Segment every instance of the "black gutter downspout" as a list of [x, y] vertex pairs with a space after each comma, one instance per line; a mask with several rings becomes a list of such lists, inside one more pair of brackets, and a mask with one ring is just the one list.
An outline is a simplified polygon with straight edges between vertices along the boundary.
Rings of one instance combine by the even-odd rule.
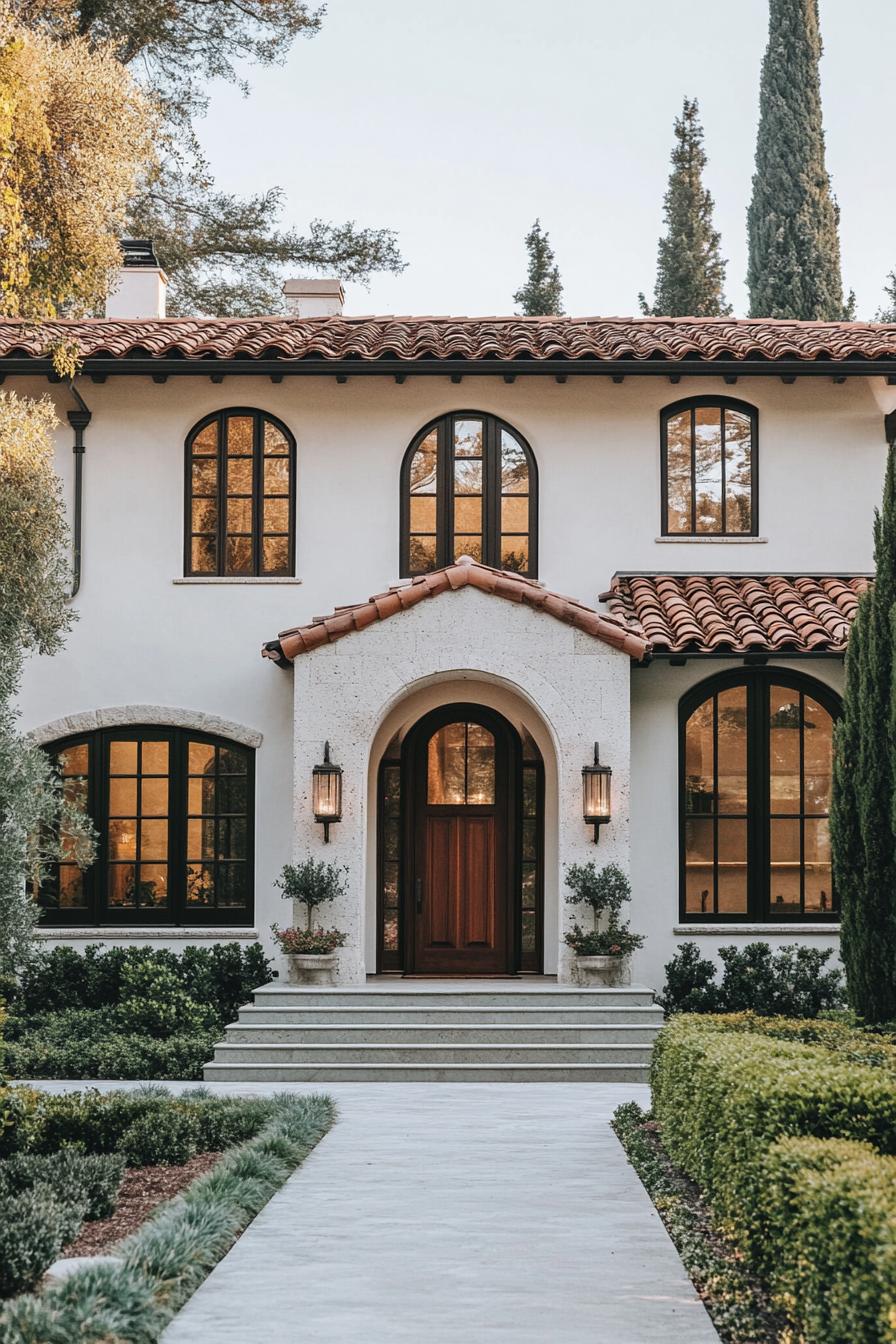
[[93, 415], [72, 383], [70, 389], [78, 405], [78, 409], [67, 412], [68, 421], [75, 433], [75, 441], [73, 447], [75, 474], [74, 483], [73, 547], [73, 568], [71, 598], [75, 597], [79, 591], [81, 579], [82, 529], [83, 461], [85, 451], [84, 438], [84, 431], [91, 421]]

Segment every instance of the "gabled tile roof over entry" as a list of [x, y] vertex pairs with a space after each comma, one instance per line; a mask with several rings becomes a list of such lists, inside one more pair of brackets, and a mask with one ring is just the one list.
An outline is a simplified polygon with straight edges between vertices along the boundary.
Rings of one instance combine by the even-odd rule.
[[652, 651], [659, 653], [763, 653], [814, 652], [843, 653], [860, 594], [870, 586], [868, 577], [792, 576], [616, 575], [611, 591], [601, 596], [614, 616], [628, 623], [630, 629], [650, 641]]
[[61, 341], [74, 343], [81, 360], [245, 360], [249, 366], [258, 360], [341, 362], [470, 360], [483, 362], [518, 361], [654, 362], [663, 364], [685, 360], [727, 363], [797, 361], [891, 361], [896, 358], [896, 325], [852, 322], [824, 323], [765, 319], [585, 317], [468, 317], [389, 315], [303, 319], [286, 317], [57, 320], [39, 323], [10, 319], [0, 321], [0, 359], [47, 359], [50, 349]]
[[461, 557], [456, 563], [395, 586], [361, 604], [339, 608], [330, 616], [317, 618], [310, 624], [280, 632], [278, 639], [263, 644], [262, 655], [284, 667], [300, 655], [411, 608], [426, 599], [468, 587], [544, 612], [640, 660], [648, 651], [648, 641], [624, 621], [612, 616], [602, 615], [573, 599], [551, 592], [534, 580], [479, 564], [468, 557]]

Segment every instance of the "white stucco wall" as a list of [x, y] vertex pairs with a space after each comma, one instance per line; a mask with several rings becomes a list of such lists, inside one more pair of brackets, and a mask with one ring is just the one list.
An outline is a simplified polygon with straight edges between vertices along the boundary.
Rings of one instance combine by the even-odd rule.
[[[258, 733], [256, 817], [256, 926], [264, 936], [272, 919], [284, 916], [272, 880], [303, 838], [293, 801], [293, 678], [259, 659], [259, 645], [282, 629], [382, 590], [398, 577], [399, 468], [407, 445], [422, 424], [448, 410], [476, 409], [501, 415], [526, 436], [538, 461], [540, 576], [549, 587], [592, 604], [616, 570], [735, 572], [859, 572], [871, 570], [871, 516], [879, 497], [885, 453], [882, 416], [896, 406], [896, 390], [881, 379], [805, 379], [786, 386], [777, 379], [685, 379], [673, 387], [662, 377], [575, 378], [560, 386], [551, 378], [465, 378], [459, 386], [442, 377], [411, 377], [400, 386], [390, 378], [287, 378], [276, 386], [266, 378], [228, 377], [221, 385], [199, 377], [172, 377], [162, 385], [142, 376], [78, 383], [94, 415], [85, 437], [83, 576], [77, 604], [80, 619], [59, 656], [28, 661], [21, 700], [25, 728], [130, 703], [209, 713]], [[236, 405], [259, 407], [284, 419], [298, 442], [297, 579], [293, 582], [182, 582], [184, 437], [203, 414]], [[660, 543], [659, 410], [673, 400], [712, 392], [736, 396], [759, 407], [760, 541]], [[691, 664], [680, 672], [660, 664], [633, 674], [635, 875], [636, 896], [656, 929], [635, 972], [655, 980], [677, 914], [674, 787], [676, 688], [708, 670]], [[415, 678], [464, 671], [458, 654], [403, 667], [400, 654], [387, 655], [386, 631], [414, 618], [409, 613], [358, 639], [368, 669], [380, 655], [399, 695]], [[68, 501], [72, 490], [72, 433], [63, 417], [73, 404], [65, 386], [11, 377], [5, 387], [34, 395], [50, 395], [59, 410], [58, 465]], [[308, 733], [296, 793], [303, 799], [310, 756], [319, 754], [323, 737], [341, 743], [342, 693], [314, 712], [327, 731]], [[611, 734], [584, 721], [574, 747], [577, 773], [595, 737], [609, 744]], [[308, 662], [308, 667], [355, 662], [348, 640]], [[510, 667], [516, 652], [506, 649], [501, 671], [482, 658], [481, 674], [516, 683]], [[581, 829], [578, 777], [567, 824]], [[611, 826], [601, 839], [600, 857], [612, 855]], [[370, 760], [355, 759], [366, 793]], [[627, 753], [605, 748], [614, 772]], [[657, 794], [657, 779], [669, 776], [669, 793]], [[836, 669], [824, 663], [817, 675], [836, 676]], [[625, 736], [627, 720], [611, 728]]]

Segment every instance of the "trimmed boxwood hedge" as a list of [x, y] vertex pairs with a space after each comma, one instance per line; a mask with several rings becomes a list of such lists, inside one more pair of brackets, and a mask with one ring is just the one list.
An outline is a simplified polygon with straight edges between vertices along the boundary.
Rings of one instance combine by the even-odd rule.
[[[896, 1157], [896, 1074], [887, 1044], [869, 1042], [870, 1060], [861, 1058], [860, 1033], [836, 1024], [771, 1021], [759, 1027], [741, 1018], [677, 1017], [659, 1033], [651, 1074], [655, 1118], [660, 1122], [664, 1146], [675, 1163], [702, 1187], [719, 1221], [770, 1286], [775, 1304], [787, 1313], [799, 1337], [821, 1344], [892, 1344], [896, 1339]], [[804, 1043], [810, 1029], [819, 1033], [814, 1043]]]

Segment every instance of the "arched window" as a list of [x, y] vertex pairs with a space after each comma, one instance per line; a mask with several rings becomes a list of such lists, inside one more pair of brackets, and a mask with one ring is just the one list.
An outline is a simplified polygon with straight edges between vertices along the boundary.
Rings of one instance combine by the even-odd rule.
[[186, 448], [185, 576], [289, 576], [295, 572], [295, 440], [280, 420], [257, 410], [233, 407], [206, 417], [187, 435]]
[[756, 535], [758, 530], [758, 484], [757, 461], [758, 411], [746, 402], [717, 397], [697, 397], [665, 407], [661, 415], [662, 534], [673, 536], [733, 536]]
[[402, 576], [418, 575], [449, 564], [465, 554], [488, 565], [533, 577], [537, 574], [537, 471], [532, 451], [520, 435], [501, 420], [475, 412], [456, 412], [431, 423], [414, 438], [402, 466], [401, 553], [400, 561]]
[[839, 697], [827, 687], [801, 674], [773, 668], [759, 668], [723, 673], [699, 685], [683, 697], [680, 708], [681, 918], [687, 921], [824, 921], [838, 918], [838, 903], [832, 879], [829, 827], [833, 750], [833, 725], [840, 711]]
[[57, 764], [66, 794], [79, 801], [92, 819], [98, 835], [97, 859], [85, 872], [65, 860], [53, 866], [36, 896], [49, 924], [251, 924], [253, 908], [254, 751], [240, 744], [190, 730], [149, 726], [101, 730], [56, 742], [44, 747]]

